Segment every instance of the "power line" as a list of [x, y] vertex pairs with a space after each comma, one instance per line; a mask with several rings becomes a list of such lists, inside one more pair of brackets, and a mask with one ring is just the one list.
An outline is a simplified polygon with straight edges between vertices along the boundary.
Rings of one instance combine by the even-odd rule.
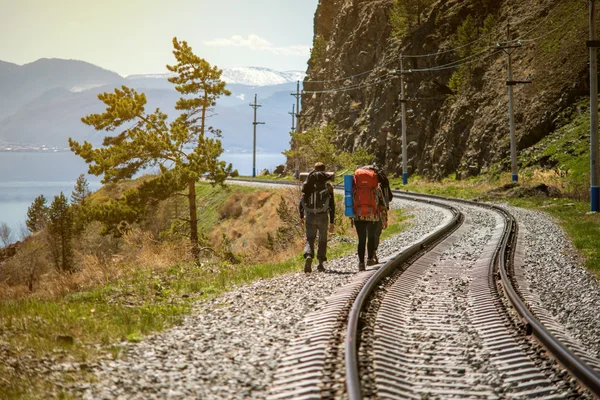
[[555, 11], [566, 1], [564, 0], [560, 0], [556, 5], [551, 11], [549, 11], [547, 15], [532, 28], [528, 31], [522, 35], [520, 39], [524, 38], [536, 29], [552, 15], [554, 11]]
[[[471, 64], [495, 55], [501, 52], [501, 50], [497, 50], [482, 57], [481, 56], [473, 60], [457, 64], [456, 62], [451, 63], [443, 66], [421, 69], [395, 70], [394, 73], [389, 73], [381, 77], [365, 82], [338, 88], [309, 91], [305, 90], [302, 92], [305, 94], [311, 94], [332, 93], [349, 91], [377, 85], [381, 83], [387, 82], [397, 77], [396, 74], [404, 73], [427, 72], [432, 72], [456, 68], [465, 65]], [[381, 79], [391, 75], [393, 75], [390, 79]], [[464, 59], [469, 59], [474, 57], [474, 56], [467, 57]], [[476, 54], [479, 55], [484, 52]], [[487, 53], [490, 50], [486, 50]]]
[[564, 26], [571, 21], [576, 17], [580, 16], [581, 13], [587, 9], [587, 6], [579, 10], [579, 12], [575, 13], [561, 24], [552, 30], [547, 32], [544, 34], [535, 38], [531, 39], [525, 39], [519, 40], [523, 43], [525, 43], [534, 42], [544, 38], [555, 32]]
[[[468, 43], [447, 50], [430, 53], [411, 55], [403, 55], [404, 58], [423, 58], [437, 56], [450, 53], [465, 48], [490, 37], [486, 35], [478, 38]], [[395, 62], [393, 59], [375, 68], [358, 73], [339, 78], [327, 80], [309, 80], [304, 83], [331, 83], [343, 81], [365, 75], [377, 70], [385, 67]], [[558, 9], [560, 5], [564, 3], [565, 0], [561, 0], [546, 16], [546, 17], [523, 35], [524, 38], [542, 24], [552, 13]], [[512, 24], [518, 25], [531, 17], [525, 17]], [[494, 33], [503, 31], [504, 27], [497, 27], [492, 32]], [[537, 39], [530, 39], [526, 41], [533, 41]], [[563, 25], [567, 23], [567, 20]]]
[[393, 76], [389, 78], [372, 81], [368, 84], [357, 84], [344, 87], [340, 88], [328, 89], [316, 91], [303, 91], [304, 94], [314, 94], [329, 93], [333, 93], [349, 91], [377, 85], [381, 83], [388, 82], [397, 77], [394, 73]]

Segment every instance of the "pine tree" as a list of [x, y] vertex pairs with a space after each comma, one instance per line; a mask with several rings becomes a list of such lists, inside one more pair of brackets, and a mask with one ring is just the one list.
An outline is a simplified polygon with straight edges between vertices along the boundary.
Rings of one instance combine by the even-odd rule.
[[84, 174], [81, 174], [77, 180], [71, 196], [71, 205], [73, 221], [73, 232], [75, 236], [80, 235], [84, 230], [88, 222], [88, 216], [87, 197], [90, 195], [89, 184]]
[[186, 42], [174, 38], [173, 42], [176, 65], [166, 67], [178, 75], [168, 79], [182, 95], [175, 108], [183, 112], [172, 122], [167, 122], [167, 115], [158, 109], [149, 114], [145, 111], [146, 99], [144, 94], [124, 86], [113, 93], [102, 93], [98, 97], [106, 106], [106, 112], [83, 117], [82, 121], [98, 130], [112, 131], [121, 128], [121, 134], [105, 137], [102, 148], [93, 148], [89, 142], [79, 143], [69, 138], [70, 148], [89, 164], [89, 173], [103, 176], [103, 183], [114, 182], [132, 178], [137, 172], [147, 167], [158, 166], [161, 173], [154, 178], [146, 181], [136, 189], [127, 192], [121, 202], [101, 207], [100, 213], [115, 226], [120, 215], [128, 222], [139, 220], [147, 206], [181, 192], [188, 198], [190, 237], [194, 258], [199, 255], [196, 195], [196, 182], [203, 176], [215, 183], [223, 183], [231, 170], [231, 166], [217, 159], [223, 151], [219, 137], [221, 132], [205, 123], [219, 96], [231, 94], [220, 79], [222, 71], [194, 54]]
[[421, 24], [421, 16], [423, 12], [430, 8], [433, 3], [433, 0], [393, 0], [388, 19], [392, 28], [392, 36], [398, 39], [403, 39], [413, 26]]
[[77, 179], [74, 189], [71, 195], [71, 204], [76, 205], [85, 206], [85, 202], [86, 198], [90, 195], [89, 184], [83, 173]]
[[67, 272], [72, 271], [73, 267], [73, 251], [72, 247], [73, 227], [73, 220], [72, 211], [65, 196], [61, 191], [60, 195], [56, 196], [50, 206], [48, 212], [48, 224], [47, 226], [50, 249], [57, 269]]
[[40, 231], [46, 224], [48, 217], [48, 213], [47, 200], [43, 195], [39, 195], [33, 202], [28, 209], [27, 214], [26, 227], [33, 233]]

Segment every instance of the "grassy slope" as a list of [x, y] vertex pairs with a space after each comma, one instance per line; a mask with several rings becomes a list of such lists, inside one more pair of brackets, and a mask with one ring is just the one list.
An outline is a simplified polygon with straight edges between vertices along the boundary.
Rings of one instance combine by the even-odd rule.
[[[4, 357], [31, 361], [42, 358], [82, 363], [95, 360], [99, 357], [118, 357], [122, 350], [118, 343], [125, 341], [140, 341], [144, 335], [165, 329], [181, 321], [184, 315], [189, 313], [194, 302], [219, 294], [237, 285], [300, 270], [303, 256], [298, 255], [279, 262], [258, 264], [234, 265], [219, 263], [210, 266], [191, 263], [180, 263], [163, 270], [136, 269], [105, 285], [83, 292], [73, 293], [63, 298], [46, 300], [31, 298], [3, 301], [0, 305], [0, 350], [4, 350]], [[2, 363], [0, 367], [0, 398], [40, 398], [40, 393], [71, 397], [55, 386], [53, 380], [42, 379], [33, 369], [25, 366], [18, 368]], [[218, 209], [232, 194], [252, 193], [255, 189], [242, 186], [233, 186], [225, 190], [201, 184], [198, 189], [201, 198], [199, 209], [203, 227], [212, 228], [219, 220]], [[384, 231], [383, 239], [399, 232], [406, 226], [405, 217], [399, 212], [393, 212], [389, 229]], [[329, 248], [329, 259], [353, 253], [355, 245], [334, 241]], [[59, 379], [67, 381], [91, 378], [84, 369], [61, 374]]]

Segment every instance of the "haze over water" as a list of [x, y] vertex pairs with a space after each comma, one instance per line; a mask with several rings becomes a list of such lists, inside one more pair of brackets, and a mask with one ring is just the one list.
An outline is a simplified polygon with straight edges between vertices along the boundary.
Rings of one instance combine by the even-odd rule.
[[[62, 192], [69, 198], [78, 175], [87, 172], [87, 166], [81, 158], [69, 152], [46, 153], [42, 152], [0, 152], [0, 222], [5, 222], [12, 228], [14, 235], [13, 240], [19, 240], [19, 232], [26, 219], [27, 209], [36, 197], [43, 194], [50, 203], [54, 196]], [[233, 164], [233, 168], [238, 170], [243, 175], [252, 175], [252, 153], [223, 153], [222, 159]], [[257, 172], [263, 169], [272, 169], [286, 160], [281, 153], [258, 153], [257, 158]], [[87, 176], [91, 191], [97, 190], [101, 186], [99, 177]]]

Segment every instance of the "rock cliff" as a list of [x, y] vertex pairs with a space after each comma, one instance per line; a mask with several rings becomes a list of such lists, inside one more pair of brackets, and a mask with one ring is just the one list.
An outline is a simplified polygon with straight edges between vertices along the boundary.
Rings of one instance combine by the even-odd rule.
[[[418, 20], [400, 39], [391, 26], [389, 15], [395, 5], [393, 0], [321, 0], [314, 19], [314, 49], [305, 80], [302, 101], [301, 129], [333, 122], [339, 129], [337, 144], [348, 151], [363, 146], [369, 148], [392, 174], [401, 172], [400, 55], [404, 57], [407, 104], [407, 135], [409, 172], [439, 178], [456, 173], [461, 177], [478, 174], [497, 162], [509, 169], [509, 133], [507, 79], [507, 55], [498, 45], [507, 45], [507, 25], [510, 25], [512, 44], [521, 46], [512, 49], [513, 80], [532, 80], [531, 84], [514, 86], [514, 111], [518, 151], [531, 146], [560, 126], [563, 111], [588, 92], [588, 52], [586, 46], [588, 17], [587, 2], [578, 0], [441, 0], [430, 2], [418, 16]], [[471, 24], [470, 34], [476, 42], [472, 43], [458, 36], [461, 26], [464, 34], [467, 18]], [[462, 79], [456, 83], [462, 68]], [[407, 2], [424, 0], [397, 0]]]

